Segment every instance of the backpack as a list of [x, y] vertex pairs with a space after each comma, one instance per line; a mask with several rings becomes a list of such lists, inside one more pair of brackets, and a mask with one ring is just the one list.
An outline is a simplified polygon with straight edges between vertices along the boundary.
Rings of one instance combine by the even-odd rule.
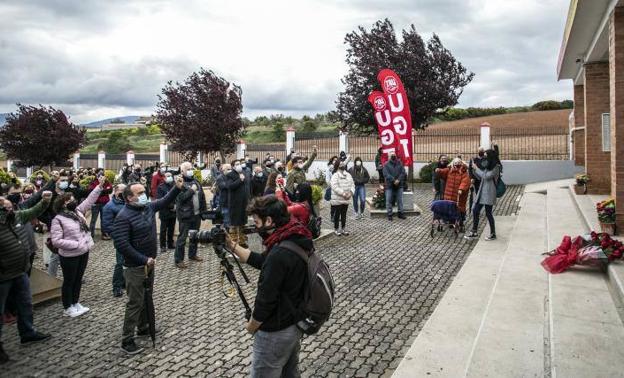
[[315, 253], [314, 249], [310, 251], [306, 251], [295, 243], [287, 240], [282, 242], [278, 245], [297, 254], [306, 263], [308, 273], [304, 285], [304, 299], [299, 309], [306, 317], [297, 323], [297, 327], [304, 333], [309, 335], [316, 334], [324, 323], [329, 319], [334, 303], [335, 285], [329, 267], [319, 255]]
[[322, 217], [318, 217], [312, 214], [310, 214], [310, 218], [308, 223], [307, 226], [308, 230], [312, 233], [312, 238], [315, 239], [319, 237], [321, 233]]
[[502, 177], [498, 179], [498, 180], [496, 183], [496, 196], [497, 198], [501, 198], [505, 193], [507, 188], [506, 185], [502, 179]]

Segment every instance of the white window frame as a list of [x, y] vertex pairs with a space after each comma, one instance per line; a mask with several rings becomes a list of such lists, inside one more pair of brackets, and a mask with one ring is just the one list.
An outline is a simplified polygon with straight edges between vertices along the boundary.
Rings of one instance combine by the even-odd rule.
[[611, 152], [611, 138], [610, 117], [610, 113], [602, 113], [601, 118], [601, 125], [602, 147], [602, 152]]

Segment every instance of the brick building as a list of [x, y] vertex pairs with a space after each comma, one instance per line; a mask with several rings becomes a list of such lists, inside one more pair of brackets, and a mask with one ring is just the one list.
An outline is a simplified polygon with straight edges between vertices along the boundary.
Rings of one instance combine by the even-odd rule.
[[559, 80], [570, 79], [574, 81], [574, 121], [569, 124], [573, 145], [573, 157], [577, 164], [584, 165], [591, 181], [588, 185], [588, 193], [601, 194], [611, 194], [616, 200], [616, 217], [619, 229], [624, 231], [624, 0], [571, 0], [570, 7], [557, 67]]

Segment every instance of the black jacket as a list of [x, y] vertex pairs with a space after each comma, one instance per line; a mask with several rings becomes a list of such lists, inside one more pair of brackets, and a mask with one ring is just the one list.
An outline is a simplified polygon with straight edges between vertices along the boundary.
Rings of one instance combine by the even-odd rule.
[[396, 159], [395, 161], [389, 160], [386, 163], [383, 168], [383, 174], [386, 184], [386, 188], [394, 188], [394, 181], [399, 180], [400, 182], [398, 187], [401, 187], [405, 184], [406, 178], [405, 170], [400, 160]]
[[164, 208], [174, 201], [180, 191], [176, 186], [163, 198], [155, 201], [141, 207], [130, 204], [126, 204], [118, 214], [114, 222], [112, 236], [116, 250], [124, 256], [124, 265], [128, 267], [142, 266], [146, 264], [148, 257], [156, 258], [157, 254], [158, 244], [157, 239], [156, 228], [155, 213]]
[[358, 168], [357, 166], [354, 166], [350, 169], [348, 171], [351, 175], [353, 179], [354, 183], [354, 185], [363, 185], [367, 184], [370, 180], [370, 176], [366, 168], [363, 165]]
[[247, 203], [247, 195], [246, 188], [238, 173], [233, 170], [225, 176], [225, 186], [228, 193], [228, 203], [227, 207], [229, 208], [230, 216], [230, 222], [232, 226], [242, 226], [247, 224], [247, 215], [246, 211]]
[[195, 193], [190, 187], [194, 184], [197, 186], [198, 190], [197, 192], [199, 201], [199, 210], [200, 214], [206, 211], [207, 207], [206, 200], [201, 184], [196, 179], [192, 178], [184, 177], [184, 186], [176, 201], [176, 212], [178, 219], [180, 222], [192, 220], [195, 217], [193, 203], [193, 197]]
[[[304, 261], [292, 251], [282, 248], [278, 244], [271, 249], [266, 256], [258, 253], [252, 253], [246, 263], [261, 271], [259, 276], [257, 293], [252, 318], [261, 322], [260, 330], [271, 332], [278, 331], [288, 327], [303, 319], [303, 315], [297, 310], [303, 300], [303, 293], [304, 284], [307, 274], [307, 267]], [[294, 235], [287, 239], [294, 242], [304, 249], [310, 251], [313, 247], [313, 241], [298, 235]]]
[[267, 181], [268, 179], [267, 175], [263, 172], [263, 174], [261, 177], [257, 176], [257, 175], [253, 177], [252, 182], [252, 196], [255, 197], [263, 196]]
[[[172, 201], [169, 205], [163, 208], [159, 212], [159, 218], [162, 220], [168, 220], [176, 217], [175, 202], [176, 201]], [[174, 187], [173, 183], [169, 184], [165, 182], [157, 186], [157, 199], [164, 198], [170, 190]]]

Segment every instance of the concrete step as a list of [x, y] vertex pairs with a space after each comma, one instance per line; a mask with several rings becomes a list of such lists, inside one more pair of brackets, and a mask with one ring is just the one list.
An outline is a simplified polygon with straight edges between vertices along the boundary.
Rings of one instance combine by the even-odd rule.
[[34, 267], [31, 272], [30, 282], [33, 304], [38, 304], [52, 299], [61, 298], [61, 292], [62, 280], [49, 275], [45, 272]]
[[523, 197], [520, 214], [511, 235], [507, 250], [486, 310], [483, 316], [482, 325], [475, 343], [467, 371], [467, 376], [478, 377], [507, 377], [518, 376], [527, 377], [542, 376], [544, 372], [544, 342], [545, 302], [547, 291], [547, 276], [540, 264], [542, 257], [539, 253], [546, 250], [546, 215], [544, 211], [546, 200], [544, 195], [528, 193]]
[[498, 275], [504, 261], [505, 251], [509, 243], [509, 236], [516, 221], [516, 217], [496, 217], [498, 240], [489, 242], [482, 239], [479, 241], [430, 317], [427, 321], [393, 376], [398, 377], [440, 376], [449, 377], [464, 376], [475, 344], [491, 294], [495, 287]]
[[[596, 269], [577, 267], [562, 274], [548, 275], [549, 311], [549, 341], [550, 367], [552, 375], [565, 377], [620, 376], [624, 370], [624, 363], [621, 358], [624, 347], [624, 328], [615, 304], [611, 296], [603, 273]], [[569, 189], [552, 188], [548, 190], [547, 201], [548, 249], [557, 247], [564, 235], [575, 236], [587, 232], [587, 226], [578, 212]]]

